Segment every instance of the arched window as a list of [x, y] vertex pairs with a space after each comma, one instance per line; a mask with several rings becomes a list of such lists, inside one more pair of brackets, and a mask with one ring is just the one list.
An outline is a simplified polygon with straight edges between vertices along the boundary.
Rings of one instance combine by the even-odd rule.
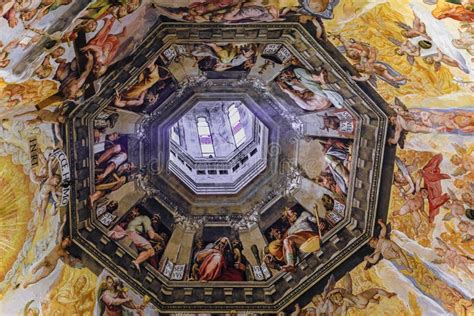
[[215, 156], [214, 148], [210, 130], [209, 125], [205, 117], [200, 117], [198, 118], [197, 119], [197, 126], [199, 138], [199, 140], [203, 157]]
[[179, 145], [181, 145], [181, 141], [180, 139], [179, 132], [180, 126], [179, 128], [179, 123], [175, 123], [177, 124], [173, 125], [171, 132], [171, 137], [174, 142]]
[[233, 104], [229, 107], [228, 111], [228, 115], [234, 139], [236, 146], [238, 147], [243, 144], [246, 140], [246, 137], [245, 132], [241, 123], [241, 119], [240, 114], [235, 104]]

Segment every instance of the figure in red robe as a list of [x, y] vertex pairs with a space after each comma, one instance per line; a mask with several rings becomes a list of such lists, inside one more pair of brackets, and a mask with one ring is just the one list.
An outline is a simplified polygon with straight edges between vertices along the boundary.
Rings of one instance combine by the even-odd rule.
[[239, 263], [234, 261], [233, 255], [232, 246], [228, 238], [222, 237], [213, 244], [208, 245], [207, 247], [196, 254], [195, 259], [199, 266], [199, 281], [245, 281], [244, 267]]
[[439, 212], [439, 208], [446, 203], [449, 199], [448, 193], [442, 193], [441, 180], [448, 179], [451, 177], [447, 174], [441, 173], [439, 166], [444, 157], [440, 154], [436, 154], [438, 155], [433, 156], [429, 162], [425, 165], [421, 171], [422, 176], [424, 180], [425, 187], [428, 191], [429, 211], [429, 222], [433, 223], [435, 217]]

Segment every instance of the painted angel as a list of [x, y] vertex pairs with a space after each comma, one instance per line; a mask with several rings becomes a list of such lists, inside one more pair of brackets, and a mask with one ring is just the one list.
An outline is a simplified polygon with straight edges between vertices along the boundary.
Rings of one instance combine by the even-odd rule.
[[394, 126], [394, 130], [391, 136], [388, 140], [388, 143], [394, 145], [398, 144], [403, 150], [406, 138], [408, 133], [431, 133], [435, 131], [435, 129], [425, 125], [412, 113], [408, 109], [398, 98], [395, 98], [394, 103], [389, 105], [395, 112], [397, 114], [390, 117], [390, 123]]
[[13, 116], [14, 120], [22, 121], [29, 125], [36, 125], [46, 123], [46, 124], [50, 123], [52, 125], [57, 142], [56, 147], [59, 148], [63, 148], [64, 142], [61, 133], [61, 125], [65, 123], [67, 118], [64, 113], [65, 106], [61, 105], [53, 108], [44, 108], [39, 110], [27, 111]]
[[312, 302], [315, 306], [314, 310], [316, 313], [316, 315], [325, 315], [323, 314], [331, 315], [335, 314], [336, 315], [341, 314], [343, 308], [339, 305], [329, 299], [329, 293], [334, 290], [336, 285], [336, 281], [334, 275], [331, 275], [322, 293], [316, 295], [312, 298]]
[[349, 308], [366, 309], [369, 303], [379, 304], [381, 297], [387, 297], [389, 298], [395, 296], [396, 294], [380, 288], [371, 288], [357, 294], [353, 294], [353, 288], [352, 279], [349, 273], [346, 273], [342, 279], [342, 287], [340, 288], [336, 287], [336, 282], [334, 276], [331, 276], [324, 290], [317, 306], [317, 310], [321, 313], [325, 313], [331, 315], [346, 315]]
[[421, 22], [422, 20], [426, 27], [425, 31], [430, 40], [431, 46], [430, 48], [425, 48], [421, 47], [422, 55], [424, 50], [426, 57], [425, 61], [439, 67], [439, 63], [444, 63], [450, 66], [457, 67], [466, 73], [470, 73], [470, 68], [461, 52], [452, 45], [453, 37], [449, 31], [447, 31], [445, 24], [441, 21], [437, 19], [425, 9], [422, 5], [415, 3], [409, 4], [412, 8], [414, 15], [418, 17]]
[[459, 28], [458, 30], [459, 34], [458, 38], [452, 40], [452, 44], [458, 49], [462, 49], [466, 51], [469, 55], [474, 56], [474, 23], [462, 23]]
[[473, 156], [474, 149], [474, 145], [467, 147], [463, 145], [455, 144], [454, 142], [453, 146], [456, 150], [456, 154], [451, 157], [450, 161], [457, 167], [452, 174], [454, 176], [459, 176], [474, 171], [474, 154]]
[[369, 240], [369, 246], [375, 251], [370, 255], [363, 258], [367, 262], [366, 269], [367, 269], [376, 264], [383, 258], [394, 262], [398, 264], [403, 266], [407, 271], [412, 272], [412, 269], [405, 254], [401, 248], [393, 241], [389, 239], [390, 232], [391, 228], [389, 224], [387, 228], [387, 225], [379, 218], [378, 223], [381, 228], [380, 232], [378, 237], [374, 236]]
[[[45, 278], [49, 276], [55, 269], [59, 260], [60, 260], [72, 267], [77, 268], [81, 268], [82, 266], [80, 260], [74, 257], [68, 252], [68, 248], [72, 245], [72, 240], [69, 236], [64, 237], [64, 230], [66, 223], [66, 216], [64, 216], [56, 238], [56, 244], [52, 250], [37, 264], [36, 264], [32, 270], [32, 278], [28, 280], [23, 284], [23, 288], [26, 288], [31, 285], [36, 283]], [[37, 273], [41, 270], [41, 271], [38, 275]]]
[[427, 127], [432, 128], [440, 132], [447, 133], [466, 134], [470, 134], [474, 132], [474, 112], [470, 111], [454, 110], [446, 111], [423, 109], [414, 109], [412, 112], [423, 125]]
[[69, 62], [64, 59], [58, 59], [59, 64], [53, 79], [60, 81], [60, 89], [61, 93], [58, 95], [54, 95], [42, 101], [38, 106], [45, 107], [52, 103], [56, 102], [58, 98], [73, 100], [80, 98], [83, 94], [87, 79], [94, 66], [94, 55], [90, 52], [86, 51], [84, 54], [87, 60], [86, 64], [83, 70], [79, 72], [79, 65], [77, 59], [75, 58]]
[[415, 57], [421, 56], [421, 47], [417, 45], [414, 45], [411, 39], [416, 39], [425, 40], [427, 45], [430, 45], [430, 41], [431, 39], [427, 36], [425, 24], [419, 19], [417, 15], [414, 15], [413, 25], [411, 27], [406, 24], [402, 22], [395, 22], [399, 27], [403, 29], [401, 32], [402, 36], [406, 39], [402, 42], [390, 37], [389, 40], [400, 48], [395, 49], [395, 53], [401, 56], [406, 55], [408, 61], [410, 65], [414, 65]]
[[59, 198], [60, 188], [62, 180], [60, 175], [57, 174], [58, 167], [58, 163], [56, 159], [50, 158], [46, 161], [43, 155], [39, 154], [38, 156], [39, 162], [42, 166], [37, 174], [32, 170], [30, 173], [30, 178], [34, 183], [39, 184], [39, 191], [35, 195], [37, 206], [37, 211], [43, 220], [44, 220], [46, 210], [51, 199], [54, 204], [52, 216], [56, 215], [59, 205]]
[[457, 226], [462, 236], [462, 242], [469, 242], [474, 239], [474, 223], [471, 222], [473, 221], [467, 221], [461, 220], [458, 224], [458, 226]]
[[426, 217], [424, 205], [425, 199], [429, 198], [428, 197], [428, 191], [420, 186], [423, 179], [420, 175], [415, 183], [414, 191], [409, 193], [402, 190], [399, 191], [399, 194], [405, 202], [400, 208], [401, 209], [393, 211], [393, 216], [403, 216], [409, 214], [411, 214], [413, 218], [415, 227], [414, 227], [416, 232], [422, 223], [422, 219]]
[[450, 220], [453, 218], [459, 218], [464, 215], [465, 215], [465, 211], [464, 202], [456, 196], [456, 194], [449, 188], [447, 188], [450, 199], [447, 203], [446, 201], [445, 207], [449, 209], [450, 212], [444, 216], [443, 220], [446, 221]]
[[284, 21], [287, 13], [291, 12], [294, 9], [290, 7], [284, 7], [279, 9], [272, 5], [264, 6], [242, 1], [235, 6], [226, 8], [223, 12], [219, 11], [213, 12], [209, 21], [216, 22], [240, 23], [251, 22], [269, 22]]
[[399, 73], [390, 65], [378, 59], [378, 50], [374, 47], [364, 42], [358, 41], [352, 38], [348, 40], [337, 34], [332, 36], [338, 40], [343, 44], [337, 48], [342, 52], [346, 54], [346, 56], [355, 62], [353, 65], [360, 75], [352, 76], [353, 80], [368, 82], [375, 87], [377, 87], [376, 79], [378, 78], [397, 88], [407, 83], [407, 78]]
[[3, 46], [3, 44], [0, 40], [0, 68], [6, 68], [10, 63], [11, 62], [10, 58], [10, 54], [12, 50], [19, 46], [19, 40], [11, 40], [7, 45]]
[[441, 51], [440, 47], [435, 44], [427, 33], [425, 24], [421, 20], [414, 12], [414, 19], [412, 27], [404, 23], [400, 22], [395, 23], [402, 29], [401, 33], [404, 38], [403, 42], [391, 37], [388, 39], [399, 48], [395, 48], [395, 53], [401, 56], [406, 55], [409, 64], [413, 65], [416, 57], [421, 57], [425, 63], [434, 65], [435, 71], [439, 71], [442, 63], [443, 63], [449, 66], [456, 67], [464, 71], [460, 64], [457, 60], [450, 57]]
[[[401, 191], [405, 193], [409, 193], [413, 194], [416, 192], [415, 183], [413, 178], [412, 173], [418, 169], [419, 159], [415, 158], [412, 164], [408, 165], [398, 157], [396, 157], [395, 162], [398, 168], [398, 170], [394, 174], [393, 184]], [[407, 184], [409, 187], [408, 189], [406, 188]]]
[[470, 267], [474, 267], [474, 259], [467, 256], [459, 253], [458, 249], [451, 246], [438, 237], [435, 238], [438, 242], [439, 246], [434, 248], [435, 253], [437, 254], [438, 258], [433, 261], [433, 263], [438, 264], [446, 264], [452, 269], [458, 269], [466, 273], [470, 277], [468, 278], [474, 279], [474, 273], [472, 272]]
[[468, 190], [462, 193], [461, 196], [462, 201], [470, 208], [474, 208], [474, 195], [473, 197], [474, 191], [474, 183], [470, 182], [467, 183]]

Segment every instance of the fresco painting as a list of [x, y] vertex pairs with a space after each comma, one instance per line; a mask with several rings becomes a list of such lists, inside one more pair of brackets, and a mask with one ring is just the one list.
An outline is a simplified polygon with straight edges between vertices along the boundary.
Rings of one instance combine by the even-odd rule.
[[[0, 315], [159, 315], [160, 307], [152, 305], [167, 295], [163, 284], [186, 284], [182, 303], [199, 287], [207, 298], [217, 287], [228, 298], [228, 287], [263, 286], [278, 279], [286, 279], [288, 299], [277, 312], [281, 315], [474, 315], [474, 95], [474, 5], [472, 1], [420, 0], [356, 1], [352, 0], [152, 1], [4, 1], [0, 6], [0, 244]], [[359, 149], [371, 144], [363, 122], [372, 123], [376, 118], [355, 111], [355, 104], [376, 102], [348, 96], [356, 90], [383, 104], [387, 110], [379, 110], [388, 127], [377, 129], [384, 137], [385, 152], [393, 151], [392, 175], [375, 200], [388, 199], [385, 216], [356, 218], [350, 212], [363, 202], [354, 191], [371, 185], [358, 180], [358, 172], [379, 173], [364, 166], [364, 156]], [[301, 301], [291, 293], [293, 279], [316, 269], [308, 258], [321, 258], [340, 249], [338, 232], [347, 226], [356, 231], [361, 221], [371, 224], [370, 237], [362, 246], [365, 253], [336, 273], [337, 264], [321, 274]], [[293, 33], [284, 31], [264, 40], [251, 36], [253, 27], [271, 33], [271, 26], [293, 22], [304, 36], [305, 53], [290, 44]], [[162, 23], [179, 29], [171, 45], [157, 38]], [[204, 41], [189, 35], [189, 23], [204, 33], [220, 26], [221, 37], [203, 35]], [[112, 269], [97, 263], [101, 254], [125, 264]], [[163, 297], [155, 298], [136, 288], [137, 278], [146, 289], [156, 288]], [[325, 63], [326, 49], [341, 57], [341, 65]], [[281, 183], [268, 183], [265, 179], [270, 169], [279, 171]], [[248, 183], [267, 189], [255, 196]], [[100, 231], [97, 245], [86, 239]], [[245, 26], [246, 37], [232, 33]], [[208, 91], [236, 101], [207, 96]], [[207, 106], [187, 106], [190, 101], [202, 102]], [[78, 224], [87, 234], [79, 236], [75, 229]], [[187, 109], [171, 110], [176, 102]], [[203, 308], [186, 314], [212, 312]], [[236, 308], [238, 313], [256, 313]], [[264, 99], [266, 106], [253, 105]], [[279, 134], [286, 140], [277, 144]], [[254, 171], [254, 178], [243, 176]], [[149, 163], [142, 157], [154, 157]]]

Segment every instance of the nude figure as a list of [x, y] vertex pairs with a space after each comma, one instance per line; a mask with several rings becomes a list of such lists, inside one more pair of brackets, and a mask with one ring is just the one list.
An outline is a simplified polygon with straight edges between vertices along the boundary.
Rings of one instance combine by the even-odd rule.
[[171, 10], [164, 6], [156, 5], [154, 6], [160, 14], [172, 19], [179, 21], [191, 21], [199, 23], [204, 22], [209, 22], [213, 12], [220, 11], [220, 10], [232, 8], [238, 5], [242, 1], [238, 0], [206, 0], [204, 1], [193, 2], [187, 6], [189, 7], [183, 7], [176, 10]]
[[389, 119], [391, 124], [395, 127], [394, 134], [386, 141], [390, 144], [394, 145], [399, 144], [402, 149], [403, 147], [404, 139], [407, 132], [414, 133], [432, 133], [436, 130], [429, 126], [424, 125], [420, 120], [416, 119], [415, 115], [409, 111], [407, 107], [396, 97], [394, 103], [389, 105], [394, 111], [397, 115], [391, 115]]
[[30, 111], [24, 112], [13, 117], [17, 120], [23, 121], [28, 124], [31, 125], [43, 123], [56, 123], [65, 124], [66, 118], [62, 113], [62, 109], [58, 107], [51, 111], [47, 109], [42, 109], [38, 111]]
[[16, 9], [18, 5], [16, 0], [5, 0], [0, 2], [0, 17], [1, 17], [5, 18], [8, 22], [9, 27], [13, 28], [17, 26], [18, 21], [16, 17]]
[[395, 135], [388, 140], [388, 143], [394, 145], [398, 143], [400, 136], [403, 131], [414, 133], [431, 133], [434, 131], [432, 128], [424, 126], [419, 124], [413, 119], [401, 116], [400, 115], [390, 117], [390, 121], [395, 127]]
[[395, 296], [396, 294], [380, 288], [370, 288], [358, 294], [354, 294], [353, 291], [352, 279], [349, 273], [346, 273], [342, 279], [342, 287], [336, 287], [336, 281], [333, 275], [331, 276], [324, 289], [323, 293], [315, 296], [312, 301], [316, 308], [311, 312], [316, 312], [310, 315], [346, 315], [350, 308], [362, 309], [366, 309], [369, 303], [378, 304], [382, 296], [389, 298]]
[[428, 197], [428, 192], [425, 188], [421, 188], [421, 182], [423, 178], [420, 176], [415, 184], [415, 190], [413, 194], [400, 190], [399, 193], [402, 198], [405, 202], [400, 209], [393, 212], [393, 216], [403, 216], [408, 214], [412, 214], [414, 221], [415, 226], [415, 230], [417, 230], [421, 224], [422, 217], [426, 217], [424, 210], [424, 202]]
[[14, 40], [10, 42], [4, 47], [3, 47], [3, 44], [0, 40], [0, 49], [2, 46], [3, 48], [0, 51], [0, 68], [5, 68], [10, 64], [10, 60], [9, 58], [11, 50], [12, 50], [18, 46], [20, 42], [19, 40]]
[[[399, 191], [403, 191], [403, 193], [409, 193], [414, 194], [416, 191], [415, 182], [413, 179], [411, 174], [418, 169], [419, 159], [415, 158], [412, 163], [408, 165], [398, 157], [395, 157], [395, 161], [398, 168], [394, 173], [393, 185], [397, 187]], [[406, 188], [407, 184], [409, 187], [408, 189]]]
[[445, 203], [445, 207], [451, 211], [442, 219], [445, 220], [449, 220], [453, 218], [461, 218], [464, 214], [465, 216], [465, 210], [464, 203], [461, 199], [457, 198], [456, 194], [449, 188], [448, 189], [448, 193], [450, 197], [450, 200]]
[[62, 108], [58, 107], [54, 110], [50, 111], [46, 109], [42, 109], [38, 111], [28, 111], [14, 116], [14, 119], [24, 121], [28, 125], [33, 125], [45, 123], [51, 123], [53, 126], [55, 135], [58, 141], [57, 145], [58, 149], [63, 147], [63, 141], [61, 133], [61, 125], [66, 122], [66, 116], [62, 114]]
[[452, 174], [456, 176], [462, 175], [470, 172], [474, 172], [474, 144], [467, 148], [464, 145], [452, 144], [456, 151], [456, 154], [452, 156], [450, 160], [453, 165], [457, 166], [456, 170]]
[[458, 225], [458, 228], [461, 233], [463, 237], [463, 242], [468, 242], [474, 239], [474, 225], [472, 222], [464, 221], [460, 221]]
[[445, 54], [439, 49], [437, 49], [437, 54], [430, 56], [425, 57], [423, 58], [424, 62], [430, 65], [434, 64], [434, 69], [435, 71], [439, 71], [442, 63], [449, 66], [458, 68], [462, 70], [463, 70], [462, 66], [460, 65], [458, 61], [452, 58]]
[[442, 112], [423, 110], [413, 110], [413, 113], [417, 116], [417, 120], [422, 124], [427, 127], [429, 127], [445, 133], [456, 132], [470, 133], [474, 132], [474, 114], [470, 112], [464, 111], [458, 111]]
[[388, 260], [393, 261], [404, 266], [409, 272], [413, 271], [409, 264], [408, 260], [405, 255], [401, 248], [394, 242], [387, 238], [387, 228], [383, 221], [380, 219], [377, 221], [381, 228], [381, 230], [378, 238], [373, 236], [369, 242], [369, 246], [375, 250], [370, 256], [365, 256], [364, 259], [367, 262], [371, 264], [376, 264], [380, 259], [384, 258]]
[[[66, 219], [64, 216], [63, 222], [60, 228], [59, 227], [58, 235], [56, 239], [57, 245], [35, 266], [32, 270], [32, 278], [28, 280], [23, 284], [23, 288], [26, 288], [31, 285], [34, 284], [47, 277], [53, 272], [56, 267], [58, 262], [60, 259], [65, 263], [71, 265], [78, 263], [78, 259], [74, 258], [68, 253], [67, 248], [72, 245], [72, 240], [68, 237], [63, 238], [63, 231], [66, 223]], [[42, 269], [40, 273], [36, 275], [36, 273]]]
[[50, 62], [50, 55], [46, 55], [41, 65], [35, 70], [34, 74], [40, 79], [44, 79], [49, 77], [53, 71], [53, 68]]
[[[343, 306], [342, 310], [346, 311], [351, 307], [359, 309], [365, 309], [369, 303], [379, 304], [381, 297], [385, 297], [389, 298], [397, 294], [391, 293], [379, 288], [372, 288], [355, 295], [347, 290], [343, 289], [335, 289], [329, 293], [329, 299], [333, 301], [334, 304]], [[345, 313], [341, 313], [344, 315]]]
[[392, 85], [398, 85], [408, 79], [402, 75], [392, 75], [386, 65], [378, 60], [378, 50], [374, 47], [368, 45], [354, 39], [347, 40], [338, 35], [332, 35], [343, 44], [348, 57], [357, 62], [353, 65], [361, 75], [351, 77], [357, 81], [366, 81], [370, 80], [372, 76], [378, 76], [385, 79], [389, 83]]
[[[38, 205], [38, 211], [42, 219], [44, 220], [46, 210], [48, 206], [50, 197], [51, 196], [55, 204], [54, 210], [52, 216], [58, 213], [59, 199], [59, 187], [61, 183], [61, 177], [54, 173], [53, 169], [57, 168], [57, 161], [51, 158], [46, 162], [48, 163], [44, 162], [45, 166], [40, 170], [40, 174], [35, 174], [32, 170], [30, 176], [32, 181], [40, 185], [40, 189], [36, 196]], [[41, 155], [38, 155], [40, 160], [44, 160]]]
[[[473, 195], [469, 192], [464, 192], [461, 194], [461, 198], [463, 202], [471, 208], [474, 208], [474, 199]], [[474, 192], [474, 184], [472, 183], [470, 183], [470, 186], [471, 192]]]
[[79, 98], [83, 95], [83, 90], [82, 88], [86, 82], [87, 79], [92, 70], [94, 62], [94, 57], [90, 52], [86, 52], [85, 55], [87, 59], [87, 63], [84, 70], [79, 75], [79, 67], [77, 63], [77, 59], [73, 59], [70, 63], [62, 59], [58, 60], [59, 64], [54, 78], [61, 82], [60, 90], [66, 99], [75, 100]]
[[92, 72], [97, 79], [105, 73], [117, 54], [120, 43], [120, 39], [124, 37], [126, 33], [126, 29], [125, 26], [119, 34], [109, 34], [116, 19], [114, 18], [104, 18], [104, 24], [101, 30], [96, 34], [94, 38], [89, 41], [86, 46], [81, 49], [82, 52], [90, 52], [94, 57], [94, 63]]
[[470, 267], [474, 266], [474, 260], [466, 256], [459, 254], [458, 250], [449, 245], [442, 240], [438, 237], [436, 237], [438, 242], [439, 246], [434, 248], [435, 253], [438, 255], [438, 259], [434, 259], [433, 263], [441, 264], [445, 263], [452, 269], [459, 269], [464, 272], [468, 275], [470, 279], [474, 279], [474, 273], [470, 269]]
[[[474, 24], [466, 23], [462, 23], [458, 29], [459, 33], [459, 38], [455, 39], [452, 40], [452, 42], [453, 46], [459, 49], [465, 49], [469, 55], [474, 56]], [[471, 58], [472, 61], [474, 61], [474, 58]]]
[[[428, 53], [430, 55], [424, 55], [425, 53], [422, 49], [429, 49], [433, 44], [431, 39], [426, 32], [425, 24], [415, 14], [414, 17], [413, 26], [411, 27], [401, 22], [397, 23], [400, 27], [404, 29], [401, 33], [406, 39], [403, 43], [393, 38], [389, 38], [390, 41], [399, 47], [395, 49], [395, 54], [402, 56], [406, 55], [410, 65], [413, 65], [416, 57], [422, 57], [425, 63], [435, 65], [435, 71], [439, 70], [442, 62], [446, 65], [459, 68], [462, 70], [461, 65], [454, 59], [445, 54], [438, 48], [436, 54]], [[419, 41], [417, 45], [411, 41]], [[423, 47], [424, 43], [428, 46]]]
[[266, 6], [257, 5], [244, 2], [240, 2], [240, 3], [222, 13], [214, 13], [209, 19], [213, 22], [236, 22], [247, 21], [266, 22], [283, 21], [285, 20], [284, 16], [293, 8], [285, 7], [280, 10], [274, 6], [270, 5]]
[[[322, 294], [318, 294], [313, 297], [311, 301], [315, 307], [313, 308], [307, 308], [305, 309], [306, 313], [307, 316], [315, 316], [324, 315], [324, 314], [331, 315], [328, 310], [334, 310], [334, 304], [329, 300], [327, 296], [328, 292], [334, 289], [330, 287], [329, 288], [327, 284], [324, 291]], [[331, 282], [330, 280], [328, 283]]]
[[144, 103], [149, 104], [154, 104], [159, 98], [159, 89], [150, 89], [159, 83], [163, 88], [164, 84], [163, 81], [171, 77], [169, 73], [162, 77], [159, 72], [160, 66], [156, 65], [156, 58], [143, 72], [139, 77], [138, 82], [122, 93], [117, 93], [113, 104], [118, 107], [137, 107], [143, 105]]

